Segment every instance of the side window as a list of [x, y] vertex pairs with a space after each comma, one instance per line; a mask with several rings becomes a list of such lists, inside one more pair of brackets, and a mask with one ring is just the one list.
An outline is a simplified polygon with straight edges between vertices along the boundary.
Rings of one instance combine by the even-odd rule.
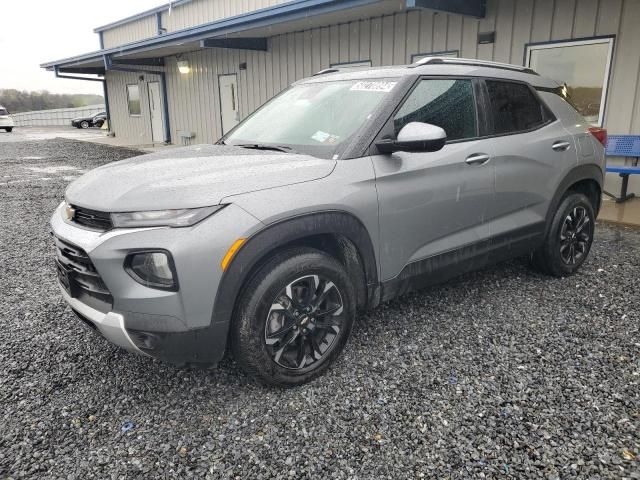
[[541, 125], [545, 122], [543, 107], [536, 98], [528, 86], [520, 83], [486, 80], [486, 84], [489, 96], [495, 134], [514, 133], [531, 129]]
[[139, 88], [137, 84], [127, 84], [128, 111], [130, 116], [137, 116], [141, 114], [141, 108]]
[[395, 135], [407, 124], [411, 122], [418, 122], [427, 123], [441, 127], [445, 130], [448, 140], [456, 140], [477, 137], [477, 128], [475, 99], [471, 80], [461, 79], [425, 79], [419, 83], [402, 106], [394, 118]]

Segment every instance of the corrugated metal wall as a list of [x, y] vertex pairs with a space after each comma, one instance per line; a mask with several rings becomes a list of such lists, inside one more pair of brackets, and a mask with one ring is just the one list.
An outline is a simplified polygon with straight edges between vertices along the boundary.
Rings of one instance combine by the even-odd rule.
[[162, 21], [163, 27], [169, 32], [184, 29], [195, 25], [202, 24], [256, 10], [284, 3], [291, 0], [193, 0], [193, 1], [172, 9], [170, 14], [168, 11], [162, 12]]
[[[143, 145], [152, 143], [152, 139], [147, 82], [160, 80], [157, 75], [110, 71], [106, 74], [110, 111], [110, 128], [119, 137], [131, 144]], [[141, 115], [137, 116], [129, 115], [128, 107], [127, 84], [138, 84], [140, 95]], [[142, 74], [143, 80], [139, 80]]]
[[152, 37], [157, 35], [157, 22], [155, 14], [131, 22], [126, 24], [117, 26], [113, 28], [103, 31], [103, 40], [105, 49], [133, 42], [139, 40]]
[[[171, 32], [256, 10], [284, 3], [291, 0], [194, 0], [185, 4], [173, 7], [170, 12], [168, 10], [161, 13], [163, 27], [167, 32]], [[155, 13], [150, 15], [103, 31], [103, 40], [105, 48], [110, 48], [143, 39], [157, 36], [157, 21]]]
[[[167, 78], [172, 137], [177, 144], [177, 130], [188, 130], [196, 133], [195, 143], [213, 142], [221, 136], [218, 90], [218, 74], [237, 73], [241, 116], [245, 117], [260, 105], [294, 81], [336, 63], [371, 59], [373, 66], [410, 63], [412, 54], [460, 49], [460, 56], [521, 64], [526, 43], [613, 34], [617, 35], [605, 122], [611, 133], [640, 133], [640, 0], [488, 0], [487, 18], [477, 19], [428, 11], [414, 11], [278, 36], [270, 39], [268, 53], [218, 49], [204, 50], [183, 55], [191, 62], [192, 74], [180, 75], [177, 71], [175, 58], [167, 58]], [[477, 45], [477, 33], [496, 30], [495, 44]], [[117, 131], [117, 135], [137, 135], [133, 122], [124, 122], [126, 129]], [[149, 120], [143, 109], [145, 122], [144, 133], [150, 138]], [[113, 88], [110, 83], [110, 98], [114, 105], [118, 100]], [[247, 70], [239, 70], [239, 63], [247, 62]], [[120, 122], [113, 114], [115, 127]]]

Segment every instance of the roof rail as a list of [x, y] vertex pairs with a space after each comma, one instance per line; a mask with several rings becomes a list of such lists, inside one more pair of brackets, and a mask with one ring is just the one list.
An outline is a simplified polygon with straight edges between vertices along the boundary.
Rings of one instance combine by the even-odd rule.
[[455, 65], [480, 66], [484, 67], [502, 69], [516, 71], [529, 74], [538, 75], [538, 73], [527, 67], [504, 63], [473, 59], [449, 57], [441, 57], [436, 56], [432, 57], [425, 57], [410, 65], [409, 68], [415, 68], [426, 65], [444, 64]]
[[338, 68], [332, 67], [330, 68], [324, 69], [312, 75], [313, 76], [317, 76], [326, 74], [339, 72], [341, 70]]

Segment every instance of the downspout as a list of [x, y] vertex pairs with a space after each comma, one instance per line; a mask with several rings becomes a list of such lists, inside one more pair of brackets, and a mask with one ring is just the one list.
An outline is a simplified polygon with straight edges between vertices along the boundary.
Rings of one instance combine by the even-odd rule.
[[111, 121], [108, 93], [106, 78], [94, 78], [78, 76], [68, 75], [64, 75], [60, 74], [57, 66], [54, 67], [55, 75], [57, 78], [77, 80], [91, 81], [95, 81], [102, 82], [104, 98], [105, 98], [105, 107], [108, 121], [107, 122], [108, 131], [111, 132]]
[[117, 71], [133, 73], [148, 74], [158, 75], [160, 78], [160, 84], [163, 97], [163, 122], [165, 143], [171, 143], [171, 138], [168, 105], [168, 99], [166, 81], [166, 76], [164, 71], [152, 70], [145, 70], [133, 67], [128, 67], [120, 65], [114, 65], [110, 56], [105, 54], [103, 57], [105, 67], [105, 71]]

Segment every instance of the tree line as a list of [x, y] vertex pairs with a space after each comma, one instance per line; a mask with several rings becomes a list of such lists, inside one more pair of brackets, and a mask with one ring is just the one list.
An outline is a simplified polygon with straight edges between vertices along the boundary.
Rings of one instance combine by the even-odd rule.
[[22, 91], [14, 89], [0, 89], [0, 105], [4, 106], [10, 113], [15, 113], [39, 110], [44, 110], [62, 108], [72, 108], [81, 107], [89, 105], [104, 104], [104, 96], [91, 94], [55, 94], [45, 90], [39, 91]]

